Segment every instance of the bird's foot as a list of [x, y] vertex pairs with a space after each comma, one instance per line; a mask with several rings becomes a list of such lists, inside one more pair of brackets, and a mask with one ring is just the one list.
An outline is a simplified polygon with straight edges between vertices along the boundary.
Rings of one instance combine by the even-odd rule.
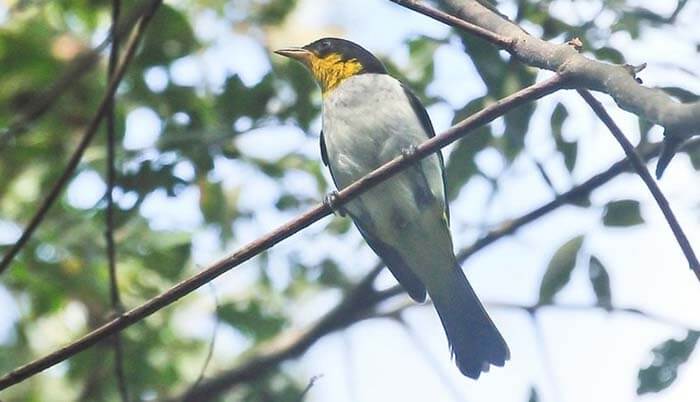
[[410, 158], [414, 156], [417, 152], [418, 148], [416, 145], [412, 144], [409, 145], [401, 150], [401, 155], [405, 158]]
[[347, 211], [342, 205], [338, 205], [338, 201], [339, 195], [338, 191], [334, 190], [327, 194], [324, 198], [323, 203], [335, 213], [343, 217], [347, 216]]

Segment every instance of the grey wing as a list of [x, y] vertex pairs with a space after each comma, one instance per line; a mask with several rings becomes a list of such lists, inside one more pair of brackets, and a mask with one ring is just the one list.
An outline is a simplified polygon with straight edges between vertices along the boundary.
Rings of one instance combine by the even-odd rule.
[[[401, 257], [399, 253], [376, 237], [371, 235], [371, 232], [360, 226], [358, 217], [353, 217], [353, 221], [365, 240], [375, 253], [380, 256], [397, 280], [407, 292], [412, 299], [419, 302], [424, 302], [426, 298], [426, 288], [420, 280], [408, 267]], [[321, 132], [320, 139], [320, 145], [322, 161], [329, 169], [332, 178], [337, 188], [338, 184], [334, 176], [332, 166], [329, 162], [328, 154], [324, 139], [323, 132]]]
[[[435, 133], [429, 116], [425, 108], [415, 94], [408, 87], [403, 84], [401, 84], [407, 97], [423, 128], [429, 138], [435, 137]], [[437, 154], [439, 161], [442, 178], [443, 196], [446, 197], [447, 192], [446, 183], [444, 159], [441, 151], [438, 151]], [[445, 216], [449, 224], [449, 207], [446, 199], [443, 199]]]

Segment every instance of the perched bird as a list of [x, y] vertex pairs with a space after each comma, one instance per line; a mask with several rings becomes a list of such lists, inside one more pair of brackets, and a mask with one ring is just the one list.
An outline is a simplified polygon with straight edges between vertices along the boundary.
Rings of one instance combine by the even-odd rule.
[[[472, 289], [455, 257], [449, 226], [442, 155], [438, 153], [422, 160], [350, 201], [342, 208], [352, 219], [369, 246], [377, 253], [410, 296], [419, 303], [425, 301], [427, 292], [431, 297], [445, 330], [456, 364], [464, 375], [475, 379], [492, 364], [501, 367], [509, 357], [508, 347]], [[277, 50], [278, 54], [300, 61], [309, 69], [321, 87], [323, 100], [321, 144], [321, 155], [338, 189], [342, 189], [381, 165], [402, 154], [415, 151], [415, 147], [435, 135], [427, 112], [416, 96], [399, 81], [389, 75], [381, 62], [369, 52], [353, 42], [336, 38], [324, 38], [303, 47]]]

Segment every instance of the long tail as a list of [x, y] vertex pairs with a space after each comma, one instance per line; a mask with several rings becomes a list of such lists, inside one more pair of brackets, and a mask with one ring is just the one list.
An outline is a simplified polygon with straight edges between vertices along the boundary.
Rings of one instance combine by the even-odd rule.
[[455, 267], [449, 281], [440, 281], [441, 285], [428, 290], [446, 332], [453, 356], [461, 372], [470, 378], [477, 379], [481, 373], [489, 371], [489, 365], [503, 366], [510, 356], [507, 344], [488, 315], [465, 276], [460, 266], [455, 261]]

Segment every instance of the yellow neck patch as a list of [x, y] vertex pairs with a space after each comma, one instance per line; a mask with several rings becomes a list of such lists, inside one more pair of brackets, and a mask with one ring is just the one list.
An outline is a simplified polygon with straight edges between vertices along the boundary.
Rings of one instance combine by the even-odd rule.
[[310, 68], [312, 73], [321, 86], [323, 93], [329, 92], [338, 86], [344, 80], [358, 73], [362, 70], [362, 64], [356, 59], [342, 60], [340, 54], [334, 53], [322, 58], [313, 57], [310, 61]]

